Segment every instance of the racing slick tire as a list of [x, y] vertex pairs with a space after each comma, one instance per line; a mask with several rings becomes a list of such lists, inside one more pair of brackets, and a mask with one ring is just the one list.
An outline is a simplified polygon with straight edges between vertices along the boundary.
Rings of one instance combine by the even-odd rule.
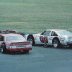
[[54, 38], [52, 42], [53, 47], [56, 48], [60, 47], [60, 41], [56, 38]]
[[29, 37], [28, 35], [27, 41], [31, 42], [32, 45], [35, 45], [34, 37], [31, 35]]
[[44, 47], [47, 48], [48, 46], [48, 44], [46, 43], [44, 43]]
[[46, 37], [43, 38], [44, 42], [44, 47], [47, 48], [48, 46], [48, 38]]

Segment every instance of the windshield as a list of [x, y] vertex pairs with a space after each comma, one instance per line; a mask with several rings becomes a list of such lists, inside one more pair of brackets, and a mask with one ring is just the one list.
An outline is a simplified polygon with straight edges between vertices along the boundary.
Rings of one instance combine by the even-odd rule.
[[62, 31], [58, 31], [59, 34], [62, 35], [72, 35], [72, 32], [68, 31], [64, 31], [66, 30]]
[[6, 41], [26, 41], [26, 40], [23, 36], [19, 35], [17, 36], [8, 36], [6, 37]]

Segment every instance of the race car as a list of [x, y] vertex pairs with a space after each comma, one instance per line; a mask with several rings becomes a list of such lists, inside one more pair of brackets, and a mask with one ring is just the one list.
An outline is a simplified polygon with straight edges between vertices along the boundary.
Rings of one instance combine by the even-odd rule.
[[32, 46], [30, 42], [29, 42], [21, 35], [19, 34], [9, 33], [7, 34], [0, 34], [0, 51], [3, 53], [21, 53], [19, 52], [24, 53], [24, 52], [27, 53], [31, 50], [32, 50]]
[[10, 33], [19, 34], [23, 36], [25, 35], [25, 33], [16, 31], [17, 30], [0, 30], [1, 35], [2, 34], [5, 34]]
[[43, 44], [44, 46], [48, 45], [52, 45], [55, 49], [56, 48], [60, 46], [71, 46], [72, 44], [72, 32], [66, 30], [58, 29], [47, 29], [47, 30], [41, 33], [35, 34], [30, 34], [27, 36], [27, 40], [33, 43], [32, 44], [32, 45], [39, 44]]

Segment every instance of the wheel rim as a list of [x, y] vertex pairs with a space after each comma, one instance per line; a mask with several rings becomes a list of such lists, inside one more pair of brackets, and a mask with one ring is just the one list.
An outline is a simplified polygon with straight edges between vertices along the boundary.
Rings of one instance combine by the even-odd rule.
[[53, 45], [54, 48], [57, 48], [58, 46], [58, 41], [56, 40], [54, 40]]
[[53, 44], [54, 48], [57, 48], [58, 46], [58, 44]]
[[3, 53], [3, 48], [1, 48], [1, 53]]

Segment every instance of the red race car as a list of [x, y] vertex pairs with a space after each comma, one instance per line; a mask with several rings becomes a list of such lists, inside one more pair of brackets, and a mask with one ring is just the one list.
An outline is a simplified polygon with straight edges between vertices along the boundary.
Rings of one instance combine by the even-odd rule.
[[0, 51], [3, 53], [8, 53], [12, 52], [13, 53], [18, 52], [22, 52], [22, 53], [26, 52], [27, 54], [31, 49], [32, 51], [32, 44], [30, 42], [26, 41], [26, 40], [22, 35], [18, 34], [11, 33], [7, 34], [2, 34], [1, 32], [0, 37]]

